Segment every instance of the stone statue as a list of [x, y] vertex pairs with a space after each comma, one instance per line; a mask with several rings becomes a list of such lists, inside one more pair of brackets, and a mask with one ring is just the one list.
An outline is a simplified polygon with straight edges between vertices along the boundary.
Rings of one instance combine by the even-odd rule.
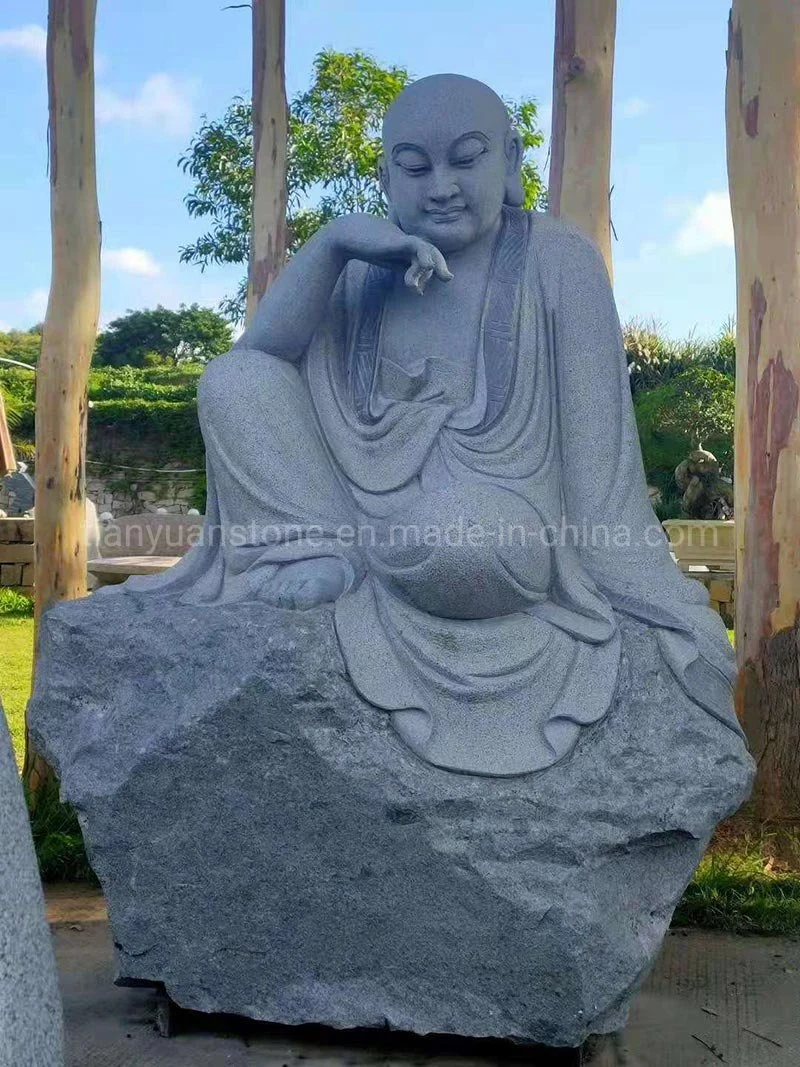
[[3, 708], [0, 703], [0, 901], [0, 1063], [22, 1067], [64, 1067], [64, 1046], [62, 1010], [51, 937], [46, 921], [43, 896], [25, 801]]
[[734, 495], [731, 480], [721, 476], [718, 460], [710, 451], [699, 448], [694, 450], [676, 468], [674, 476], [676, 485], [682, 492], [682, 509], [685, 517], [704, 520], [728, 520], [733, 518]]
[[398, 733], [423, 759], [450, 770], [511, 776], [545, 768], [570, 753], [582, 729], [603, 719], [612, 703], [620, 654], [619, 615], [633, 616], [656, 629], [661, 653], [691, 699], [736, 731], [731, 696], [734, 662], [724, 629], [700, 585], [680, 575], [648, 501], [617, 315], [605, 266], [591, 242], [564, 222], [522, 210], [521, 146], [502, 101], [486, 86], [467, 78], [442, 74], [407, 87], [385, 116], [382, 178], [390, 219], [358, 215], [333, 220], [291, 259], [232, 352], [211, 362], [199, 386], [199, 414], [208, 454], [207, 538], [165, 577], [127, 582], [126, 589], [183, 591], [184, 602], [213, 603], [257, 598], [293, 610], [335, 601], [336, 629], [352, 683], [371, 704], [387, 710]]
[[577, 1046], [590, 1034], [618, 1030], [716, 824], [745, 798], [753, 768], [732, 708], [734, 661], [725, 630], [702, 585], [680, 575], [648, 500], [619, 325], [605, 265], [590, 241], [562, 221], [522, 210], [521, 145], [498, 96], [474, 80], [444, 74], [406, 88], [386, 114], [381, 178], [391, 217], [340, 217], [321, 230], [288, 262], [233, 351], [208, 364], [197, 402], [207, 450], [208, 504], [203, 539], [167, 573], [103, 590], [45, 613], [30, 721], [33, 740], [60, 775], [63, 795], [79, 812], [89, 852], [109, 903], [120, 981], [160, 983], [181, 1006], [286, 1023], [391, 1028]]

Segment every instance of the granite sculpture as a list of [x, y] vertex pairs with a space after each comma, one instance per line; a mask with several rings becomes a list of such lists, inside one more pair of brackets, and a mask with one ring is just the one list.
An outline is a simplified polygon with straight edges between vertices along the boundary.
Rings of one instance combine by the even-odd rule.
[[62, 1012], [51, 939], [45, 917], [43, 895], [32, 841], [27, 809], [2, 706], [0, 705], [0, 874], [0, 1063], [15, 1067], [64, 1067]]
[[[704, 588], [679, 573], [648, 500], [618, 319], [605, 265], [590, 241], [565, 222], [523, 209], [521, 144], [497, 95], [472, 79], [443, 74], [411, 84], [386, 113], [381, 177], [390, 217], [350, 216], [331, 221], [291, 258], [232, 352], [212, 360], [199, 385], [198, 410], [207, 451], [208, 499], [203, 541], [162, 577], [134, 580], [48, 614], [31, 721], [81, 819], [110, 903], [122, 979], [162, 981], [181, 1004], [281, 1021], [391, 1026], [569, 1044], [619, 1024], [715, 824], [747, 795], [753, 768], [732, 705], [733, 654]], [[225, 885], [247, 912], [239, 930], [218, 913]], [[112, 698], [98, 685], [107, 659], [119, 684]], [[178, 804], [165, 795], [180, 780]]]
[[732, 480], [721, 475], [719, 462], [714, 454], [702, 448], [696, 448], [676, 468], [674, 474], [675, 484], [682, 493], [681, 506], [684, 516], [695, 519], [727, 521], [733, 518], [734, 498]]

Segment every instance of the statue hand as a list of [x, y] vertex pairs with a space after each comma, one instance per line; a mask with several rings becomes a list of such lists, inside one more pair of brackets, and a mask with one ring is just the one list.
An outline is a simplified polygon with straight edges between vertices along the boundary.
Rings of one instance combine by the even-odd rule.
[[389, 220], [366, 214], [355, 214], [333, 220], [327, 228], [336, 246], [346, 259], [359, 259], [369, 263], [403, 272], [405, 284], [422, 295], [428, 282], [434, 274], [442, 281], [449, 281], [453, 277], [440, 250], [422, 238], [406, 233]]

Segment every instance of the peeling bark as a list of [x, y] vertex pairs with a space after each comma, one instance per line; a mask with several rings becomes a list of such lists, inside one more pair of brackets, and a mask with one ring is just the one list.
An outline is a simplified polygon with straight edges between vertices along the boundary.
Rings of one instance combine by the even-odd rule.
[[800, 205], [797, 183], [800, 163], [800, 7], [795, 0], [772, 0], [768, 18], [760, 0], [734, 0], [729, 22], [726, 102], [728, 165], [737, 263], [737, 356], [736, 473], [737, 561], [736, 639], [740, 673], [736, 704], [759, 766], [754, 796], [755, 813], [763, 819], [800, 816], [800, 674], [798, 668], [798, 620], [800, 612]]
[[250, 264], [248, 280], [247, 321], [251, 320], [259, 301], [282, 267], [286, 253], [287, 161], [288, 112], [285, 89], [285, 0], [253, 0], [252, 8], [253, 46], [253, 93], [254, 179]]
[[616, 23], [616, 0], [556, 0], [553, 107], [548, 198], [551, 213], [569, 219], [595, 241], [603, 256], [611, 278], [613, 274], [611, 247], [609, 195], [614, 51]]
[[737, 709], [758, 765], [758, 776], [753, 798], [754, 809], [760, 820], [772, 822], [796, 818], [800, 812], [800, 759], [798, 755], [798, 739], [800, 735], [800, 625], [779, 632], [764, 640], [757, 658], [747, 662], [740, 672], [737, 689]]
[[[100, 297], [100, 226], [96, 187], [93, 66], [96, 0], [49, 0], [47, 55], [52, 251], [51, 286], [37, 370], [36, 403], [35, 622], [37, 648], [39, 624], [43, 612], [56, 601], [86, 595], [85, 489], [86, 397], [89, 369], [97, 331]], [[34, 795], [49, 771], [28, 740], [24, 773], [30, 792]]]

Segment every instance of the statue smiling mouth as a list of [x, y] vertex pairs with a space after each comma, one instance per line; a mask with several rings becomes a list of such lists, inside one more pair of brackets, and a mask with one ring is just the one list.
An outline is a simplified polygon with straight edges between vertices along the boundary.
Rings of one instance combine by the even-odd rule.
[[457, 219], [467, 210], [465, 206], [444, 210], [431, 210], [429, 214], [435, 222], [449, 222]]

